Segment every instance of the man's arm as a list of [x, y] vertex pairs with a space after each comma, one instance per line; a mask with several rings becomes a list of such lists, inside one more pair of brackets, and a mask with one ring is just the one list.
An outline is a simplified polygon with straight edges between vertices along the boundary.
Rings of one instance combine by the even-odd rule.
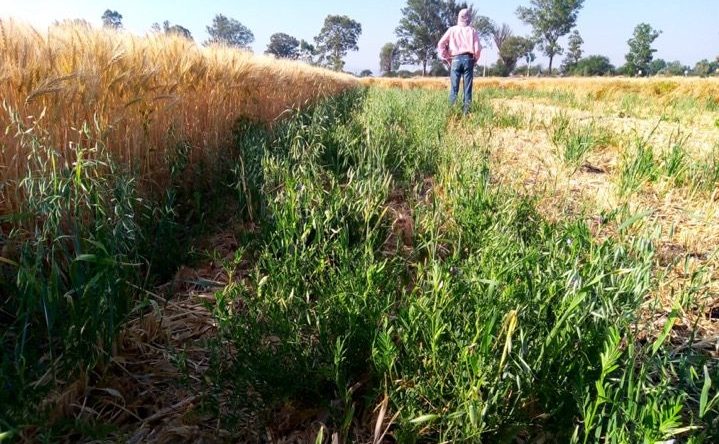
[[446, 60], [450, 59], [450, 56], [448, 48], [449, 40], [449, 30], [445, 32], [445, 33], [438, 43], [437, 48], [438, 54], [441, 59], [446, 61]]
[[475, 30], [473, 38], [473, 51], [474, 59], [475, 63], [479, 61], [481, 54], [482, 47], [481, 46], [479, 36], [477, 32]]

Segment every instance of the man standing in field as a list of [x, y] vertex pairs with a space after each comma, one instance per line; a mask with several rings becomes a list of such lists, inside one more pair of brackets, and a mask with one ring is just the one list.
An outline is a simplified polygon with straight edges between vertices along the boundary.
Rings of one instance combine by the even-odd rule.
[[448, 29], [438, 44], [438, 54], [443, 61], [451, 63], [450, 70], [451, 87], [450, 96], [450, 102], [453, 106], [456, 101], [459, 90], [460, 76], [463, 77], [464, 89], [464, 114], [467, 114], [471, 105], [474, 73], [474, 67], [481, 54], [481, 48], [477, 31], [470, 26], [471, 16], [469, 9], [462, 9], [459, 14], [458, 24]]

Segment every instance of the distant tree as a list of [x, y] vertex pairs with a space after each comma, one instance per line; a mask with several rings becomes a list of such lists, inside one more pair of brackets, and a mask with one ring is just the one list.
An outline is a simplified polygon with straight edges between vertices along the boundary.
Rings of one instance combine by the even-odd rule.
[[599, 55], [593, 55], [582, 59], [574, 66], [571, 72], [572, 74], [582, 76], [602, 76], [611, 75], [615, 70], [615, 68], [607, 57]]
[[435, 77], [444, 77], [449, 76], [449, 71], [446, 65], [442, 61], [438, 60], [433, 60], [430, 68], [429, 75]]
[[523, 76], [537, 76], [543, 72], [543, 68], [541, 64], [536, 65], [532, 66], [527, 65], [518, 67], [512, 72], [516, 75]]
[[367, 69], [364, 70], [359, 73], [359, 77], [365, 78], [368, 77], [372, 77], [373, 73], [371, 70]]
[[660, 59], [655, 59], [649, 64], [648, 73], [650, 75], [656, 75], [660, 73], [666, 68], [667, 64], [666, 60]]
[[409, 78], [413, 76], [413, 74], [411, 71], [405, 70], [399, 70], [397, 73], [397, 77], [404, 78]]
[[[452, 0], [408, 0], [406, 5], [402, 10], [402, 17], [399, 25], [395, 30], [398, 40], [402, 63], [422, 65], [422, 74], [427, 75], [427, 68], [436, 57], [436, 48], [439, 41], [447, 29], [457, 23], [458, 14], [461, 9], [469, 8], [466, 2], [456, 2]], [[470, 15], [474, 16], [473, 10]]]
[[683, 65], [680, 61], [673, 61], [669, 62], [661, 72], [661, 74], [669, 76], [682, 76], [691, 69], [687, 66]]
[[296, 38], [285, 33], [275, 33], [270, 37], [270, 41], [264, 54], [269, 54], [284, 59], [297, 59], [300, 54], [300, 42]]
[[502, 46], [499, 51], [499, 55], [501, 64], [497, 65], [504, 70], [504, 75], [508, 75], [513, 72], [516, 67], [518, 60], [525, 58], [531, 58], [531, 54], [535, 46], [534, 40], [519, 36], [511, 36], [504, 41]]
[[498, 59], [495, 63], [488, 67], [487, 71], [487, 75], [491, 77], [503, 77], [508, 75], [506, 68], [503, 63], [501, 59]]
[[583, 6], [584, 0], [530, 0], [530, 6], [517, 8], [517, 14], [520, 20], [533, 27], [535, 39], [539, 42], [539, 46], [549, 58], [549, 71], [552, 72], [553, 60], [556, 55], [560, 55], [564, 51], [559, 44], [559, 39], [570, 32], [575, 25], [579, 12]]
[[662, 32], [654, 29], [647, 23], [641, 23], [635, 28], [633, 36], [628, 42], [629, 46], [629, 51], [626, 57], [626, 64], [625, 66], [627, 75], [638, 75], [641, 71], [641, 75], [648, 75], [650, 71], [650, 65], [653, 59], [653, 54], [657, 51], [651, 46]]
[[122, 23], [123, 17], [119, 12], [113, 10], [107, 9], [102, 16], [103, 26], [106, 28], [116, 29], [120, 29], [124, 26]]
[[362, 31], [362, 27], [360, 23], [347, 16], [330, 15], [325, 18], [324, 24], [319, 34], [315, 39], [317, 52], [320, 57], [320, 63], [336, 71], [341, 71], [345, 64], [343, 59], [349, 51], [358, 51], [357, 43]]
[[176, 24], [172, 26], [168, 20], [163, 22], [162, 26], [158, 23], [153, 23], [152, 28], [155, 32], [162, 33], [169, 35], [176, 35], [185, 38], [189, 40], [193, 40], [193, 36], [189, 30], [183, 26]]
[[536, 55], [534, 52], [534, 47], [537, 46], [535, 42], [530, 40], [531, 44], [531, 48], [528, 47], [528, 51], [524, 53], [524, 60], [526, 64], [526, 74], [528, 77], [531, 71], [531, 67], [532, 63], [536, 60]]
[[563, 73], [571, 73], [582, 58], [583, 53], [582, 48], [584, 41], [578, 31], [574, 30], [568, 39], [568, 53], [561, 68]]
[[513, 36], [513, 33], [510, 27], [506, 24], [500, 25], [494, 25], [492, 32], [492, 37], [496, 48], [499, 50], [507, 39]]
[[392, 43], [387, 43], [380, 49], [380, 71], [385, 74], [388, 73], [393, 72], [398, 70], [400, 66], [400, 60], [399, 49], [396, 44]]
[[312, 65], [316, 64], [315, 57], [317, 53], [315, 46], [303, 39], [300, 42], [298, 54], [298, 59]]
[[214, 18], [211, 26], [207, 26], [207, 31], [210, 37], [204, 44], [206, 46], [214, 44], [218, 44], [245, 49], [249, 49], [249, 46], [254, 42], [255, 38], [251, 30], [237, 20], [227, 17], [222, 14], [217, 14]]
[[696, 64], [692, 71], [694, 75], [705, 77], [717, 72], [719, 68], [719, 61], [710, 61], [705, 59], [696, 63]]
[[491, 45], [496, 25], [489, 17], [483, 16], [475, 16], [472, 26], [474, 27], [478, 34], [483, 46], [487, 46]]
[[185, 38], [189, 40], [194, 40], [192, 34], [188, 29], [181, 25], [177, 24], [168, 27], [165, 31], [166, 34], [175, 35]]

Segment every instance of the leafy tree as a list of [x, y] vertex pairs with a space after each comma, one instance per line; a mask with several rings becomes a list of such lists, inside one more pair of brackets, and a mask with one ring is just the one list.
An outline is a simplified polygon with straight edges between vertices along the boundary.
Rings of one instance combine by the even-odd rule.
[[650, 65], [653, 59], [653, 55], [657, 50], [651, 47], [654, 42], [662, 32], [652, 28], [648, 23], [641, 23], [635, 28], [633, 36], [628, 42], [629, 46], [629, 51], [626, 57], [626, 74], [631, 75], [636, 75], [640, 73], [646, 76], [650, 71]]
[[320, 57], [320, 62], [336, 71], [341, 71], [345, 64], [343, 59], [346, 55], [348, 51], [358, 51], [357, 41], [362, 32], [362, 28], [361, 24], [347, 16], [329, 15], [326, 18], [320, 33], [315, 39], [317, 51]]
[[663, 71], [666, 67], [667, 66], [667, 62], [665, 60], [661, 59], [655, 59], [650, 63], [649, 67], [648, 72], [650, 75], [654, 75], [658, 74]]
[[691, 69], [687, 66], [683, 65], [680, 61], [673, 61], [668, 63], [667, 63], [666, 67], [660, 72], [663, 74], [669, 76], [682, 76]]
[[579, 11], [582, 7], [584, 0], [530, 0], [530, 7], [518, 7], [517, 12], [518, 17], [533, 28], [535, 37], [539, 43], [540, 47], [549, 58], [549, 71], [552, 72], [553, 60], [555, 56], [561, 54], [563, 50], [558, 41], [562, 37], [570, 32], [575, 25]]
[[478, 33], [479, 37], [483, 44], [483, 46], [488, 46], [491, 44], [493, 37], [495, 31], [496, 25], [489, 17], [483, 16], [476, 16], [473, 20], [472, 25]]
[[408, 0], [406, 5], [402, 10], [402, 17], [399, 25], [395, 30], [398, 40], [402, 63], [422, 65], [422, 74], [427, 75], [427, 68], [436, 56], [436, 48], [437, 44], [447, 29], [456, 24], [458, 15], [461, 9], [469, 8], [473, 17], [473, 12], [465, 2], [458, 3], [453, 0]]
[[492, 37], [496, 48], [499, 50], [507, 39], [513, 36], [513, 33], [510, 27], [506, 24], [502, 24], [501, 26], [497, 25], [494, 26], [492, 32]]
[[361, 71], [359, 75], [359, 77], [365, 78], [367, 77], [371, 77], [373, 74], [372, 70], [366, 69], [362, 71]]
[[383, 73], [388, 73], [393, 72], [398, 70], [400, 66], [399, 49], [396, 44], [392, 43], [387, 43], [381, 48], [380, 55], [380, 71]]
[[162, 27], [159, 23], [155, 23], [151, 26], [153, 30], [158, 33], [163, 32], [168, 35], [176, 35], [185, 38], [189, 40], [193, 40], [191, 32], [186, 28], [177, 24], [171, 26], [168, 20], [164, 21]]
[[571, 73], [575, 75], [586, 76], [602, 76], [611, 75], [615, 70], [615, 68], [607, 57], [599, 55], [593, 55], [582, 59], [572, 69]]
[[716, 73], [719, 68], [719, 62], [715, 61], [710, 61], [706, 59], [696, 62], [696, 64], [693, 70], [693, 74], [703, 77], [706, 77], [713, 73]]
[[303, 39], [300, 42], [298, 54], [298, 59], [312, 65], [316, 64], [315, 57], [317, 53], [315, 46]]
[[113, 10], [107, 9], [102, 16], [103, 26], [106, 28], [116, 29], [120, 29], [124, 26], [122, 23], [123, 17], [119, 12]]
[[518, 60], [524, 58], [530, 59], [535, 46], [534, 41], [528, 38], [517, 36], [511, 36], [505, 40], [499, 51], [499, 55], [501, 64], [497, 64], [504, 68], [504, 75], [510, 74], [516, 67]]
[[297, 59], [300, 54], [300, 41], [296, 39], [296, 38], [285, 33], [275, 33], [270, 38], [270, 42], [265, 53], [276, 56], [277, 58], [290, 59]]
[[582, 58], [583, 53], [582, 48], [584, 41], [578, 31], [574, 30], [570, 35], [568, 41], [568, 53], [562, 66], [562, 72], [569, 73], [574, 69]]
[[442, 61], [438, 60], [433, 60], [430, 68], [429, 75], [435, 77], [445, 77], [449, 75], [449, 71], [446, 65]]
[[534, 48], [536, 45], [536, 43], [532, 41], [531, 43], [532, 45], [530, 50], [524, 54], [524, 59], [526, 63], [526, 75], [529, 76], [531, 69], [531, 64], [536, 60], [536, 56], [534, 52]]
[[531, 66], [527, 65], [518, 67], [514, 69], [514, 74], [522, 76], [537, 76], [543, 72], [543, 68], [541, 64]]
[[214, 18], [211, 26], [207, 26], [207, 31], [211, 38], [204, 43], [206, 45], [218, 44], [245, 49], [249, 49], [249, 45], [253, 43], [255, 39], [254, 34], [245, 26], [237, 20], [227, 17], [221, 14], [217, 14]]

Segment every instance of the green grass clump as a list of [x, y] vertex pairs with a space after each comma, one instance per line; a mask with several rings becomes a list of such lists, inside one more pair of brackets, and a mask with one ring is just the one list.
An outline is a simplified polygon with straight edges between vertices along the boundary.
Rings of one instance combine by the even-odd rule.
[[688, 167], [688, 172], [689, 180], [693, 189], [705, 193], [713, 193], [719, 185], [719, 144], [710, 152], [704, 158], [694, 162]]
[[641, 189], [647, 183], [655, 181], [659, 176], [659, 165], [655, 157], [653, 149], [649, 144], [647, 139], [641, 139], [637, 138], [633, 146], [622, 153], [619, 180], [619, 189], [620, 195], [626, 196]]
[[589, 153], [598, 148], [605, 147], [612, 143], [613, 137], [609, 130], [594, 123], [587, 125], [582, 125], [574, 123], [566, 114], [559, 114], [552, 119], [551, 126], [551, 140], [560, 157], [567, 166], [576, 169], [581, 166]]
[[519, 115], [504, 108], [499, 108], [491, 104], [487, 98], [480, 96], [480, 98], [473, 103], [469, 119], [472, 124], [484, 128], [513, 128], [518, 129], [522, 127], [524, 123], [524, 119]]

